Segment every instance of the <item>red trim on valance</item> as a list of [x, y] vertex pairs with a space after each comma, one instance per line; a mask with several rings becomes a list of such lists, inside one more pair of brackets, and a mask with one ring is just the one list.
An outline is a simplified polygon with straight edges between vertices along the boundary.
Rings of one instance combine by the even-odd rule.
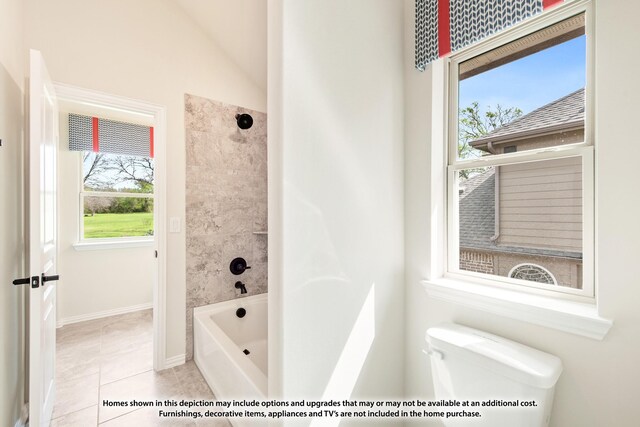
[[149, 157], [153, 158], [154, 156], [154, 127], [150, 127], [149, 129], [150, 137], [150, 144]]
[[543, 0], [543, 9], [546, 9], [555, 5], [563, 2], [563, 0]]
[[439, 56], [443, 57], [451, 52], [450, 31], [450, 0], [438, 0], [438, 48]]
[[96, 117], [92, 117], [92, 134], [93, 148], [93, 152], [99, 152], [99, 119]]

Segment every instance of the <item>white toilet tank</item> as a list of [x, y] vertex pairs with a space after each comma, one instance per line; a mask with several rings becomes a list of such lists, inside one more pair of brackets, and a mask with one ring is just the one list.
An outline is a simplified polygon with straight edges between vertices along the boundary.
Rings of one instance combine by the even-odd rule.
[[[536, 427], [548, 425], [552, 406], [555, 385], [562, 371], [562, 364], [558, 357], [488, 333], [452, 323], [446, 323], [428, 329], [426, 333], [427, 349], [430, 358], [436, 399], [444, 406], [427, 408], [451, 414], [441, 420], [448, 426]], [[452, 414], [463, 412], [479, 412], [481, 417], [460, 417]], [[462, 402], [460, 406], [446, 406], [452, 401]], [[479, 402], [479, 406], [471, 406], [473, 402]], [[461, 405], [466, 401], [470, 402], [468, 406]]]

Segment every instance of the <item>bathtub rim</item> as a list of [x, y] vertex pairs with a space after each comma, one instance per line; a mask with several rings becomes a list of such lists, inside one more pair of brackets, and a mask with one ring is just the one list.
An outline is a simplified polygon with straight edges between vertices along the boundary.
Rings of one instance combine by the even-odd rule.
[[[268, 379], [266, 374], [250, 359], [242, 352], [243, 350], [211, 319], [211, 315], [225, 311], [236, 309], [242, 307], [249, 307], [261, 303], [268, 304], [268, 293], [263, 293], [207, 305], [194, 308], [194, 360], [212, 389], [215, 382], [212, 378], [206, 378], [211, 374], [201, 365], [207, 365], [203, 361], [199, 361], [199, 353], [196, 348], [195, 339], [195, 323], [198, 322], [209, 338], [218, 342], [221, 350], [230, 361], [240, 372], [244, 379], [255, 385], [258, 390], [266, 400], [267, 396], [268, 386]], [[228, 399], [228, 397], [220, 396], [216, 393], [216, 390], [212, 390], [218, 399]]]

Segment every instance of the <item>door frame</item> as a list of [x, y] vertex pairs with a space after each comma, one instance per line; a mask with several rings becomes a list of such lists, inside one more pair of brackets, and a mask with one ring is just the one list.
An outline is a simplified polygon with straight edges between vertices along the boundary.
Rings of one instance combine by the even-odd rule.
[[166, 107], [148, 102], [114, 95], [61, 83], [54, 82], [57, 98], [62, 101], [101, 108], [113, 109], [117, 111], [151, 117], [154, 124], [154, 161], [155, 165], [154, 176], [154, 222], [155, 248], [157, 252], [156, 270], [153, 282], [153, 368], [157, 371], [170, 367], [166, 358], [166, 269], [167, 247], [166, 210]]

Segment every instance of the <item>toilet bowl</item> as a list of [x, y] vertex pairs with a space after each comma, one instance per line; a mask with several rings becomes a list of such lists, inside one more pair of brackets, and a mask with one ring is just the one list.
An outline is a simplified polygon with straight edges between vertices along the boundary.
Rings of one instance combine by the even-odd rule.
[[562, 371], [562, 364], [558, 357], [492, 334], [452, 323], [446, 323], [428, 329], [426, 333], [427, 350], [430, 360], [436, 402], [443, 404], [439, 409], [446, 414], [441, 418], [445, 426], [539, 427], [548, 425], [553, 401], [555, 385]]

